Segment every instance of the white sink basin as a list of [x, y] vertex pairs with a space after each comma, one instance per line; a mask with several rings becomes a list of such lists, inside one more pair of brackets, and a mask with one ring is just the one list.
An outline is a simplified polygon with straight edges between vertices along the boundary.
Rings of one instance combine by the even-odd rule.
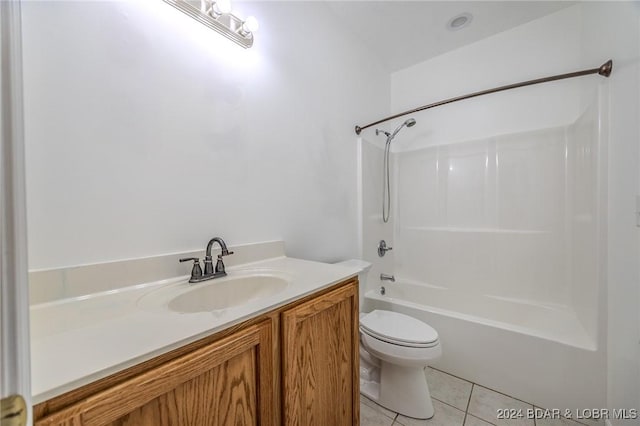
[[248, 304], [254, 301], [268, 298], [281, 292], [287, 288], [290, 282], [286, 275], [262, 270], [255, 271], [235, 271], [223, 278], [219, 278], [192, 284], [183, 281], [178, 283], [170, 284], [150, 292], [141, 297], [138, 301], [139, 307], [155, 310], [168, 310], [181, 313], [213, 312]]
[[230, 279], [216, 283], [215, 280], [207, 281], [194, 285], [191, 291], [185, 292], [169, 301], [168, 306], [170, 310], [183, 313], [206, 312], [219, 310], [244, 304], [253, 300], [271, 296], [280, 292], [288, 286], [288, 282], [284, 279], [272, 276], [250, 276]]

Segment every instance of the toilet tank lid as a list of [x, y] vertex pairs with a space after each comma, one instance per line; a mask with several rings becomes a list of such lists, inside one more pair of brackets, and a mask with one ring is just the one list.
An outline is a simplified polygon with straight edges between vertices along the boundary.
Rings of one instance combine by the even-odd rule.
[[423, 344], [436, 342], [439, 338], [437, 331], [427, 324], [415, 318], [396, 312], [381, 310], [375, 310], [360, 319], [360, 324], [361, 328], [385, 339], [401, 343], [418, 344]]
[[361, 272], [365, 272], [369, 270], [371, 268], [372, 264], [369, 262], [363, 260], [357, 259], [349, 259], [351, 260], [347, 260], [335, 263], [337, 265], [351, 267], [359, 269]]

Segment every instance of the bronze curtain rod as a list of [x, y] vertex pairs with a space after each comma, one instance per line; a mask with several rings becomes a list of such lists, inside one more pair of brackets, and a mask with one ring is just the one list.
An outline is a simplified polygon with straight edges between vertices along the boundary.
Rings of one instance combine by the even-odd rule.
[[364, 128], [365, 129], [383, 122], [397, 118], [406, 115], [447, 104], [479, 96], [531, 85], [593, 74], [598, 74], [605, 77], [609, 77], [612, 70], [612, 60], [609, 60], [599, 67], [591, 69], [536, 79], [518, 83], [502, 86], [495, 88], [472, 93], [470, 94], [456, 97], [426, 105], [410, 110], [373, 122], [364, 126], [355, 126], [355, 131], [358, 136]]

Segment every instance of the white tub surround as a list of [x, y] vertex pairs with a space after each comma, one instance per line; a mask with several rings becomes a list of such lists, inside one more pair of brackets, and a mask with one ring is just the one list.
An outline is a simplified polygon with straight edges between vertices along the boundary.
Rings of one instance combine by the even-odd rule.
[[[594, 349], [598, 344], [598, 253], [600, 249], [597, 231], [602, 213], [597, 205], [601, 138], [598, 129], [599, 114], [598, 99], [593, 99], [593, 103], [572, 125], [450, 144], [397, 154], [397, 200], [394, 242], [394, 274], [409, 281], [446, 288], [464, 296], [494, 296], [494, 300], [511, 301], [524, 305], [558, 307], [553, 312], [558, 321], [539, 315], [540, 325], [531, 319], [532, 327], [565, 329], [568, 322], [575, 322], [573, 334], [585, 334], [575, 345]], [[561, 319], [554, 312], [567, 313]]]
[[[73, 272], [85, 275], [87, 286], [91, 286], [91, 272], [106, 268], [111, 271], [112, 289], [95, 293], [63, 298], [31, 306], [32, 382], [33, 400], [36, 404], [134, 365], [214, 333], [356, 275], [358, 271], [354, 268], [289, 258], [285, 256], [282, 242], [229, 247], [236, 253], [228, 258], [227, 277], [194, 284], [187, 283], [190, 264], [180, 264], [181, 274], [121, 287], [117, 283], [127, 279], [131, 267], [154, 262], [153, 258], [122, 262], [118, 271], [118, 264], [84, 266]], [[152, 308], [147, 304], [158, 289], [174, 296], [183, 288], [219, 285], [227, 280], [251, 273], [265, 274], [286, 278], [288, 286], [276, 294], [251, 300], [245, 304], [221, 310], [186, 314], [172, 311], [154, 299]], [[37, 274], [68, 275], [69, 271], [41, 271]], [[245, 260], [241, 265], [236, 260]]]
[[366, 297], [372, 300], [391, 301], [402, 304], [407, 304], [421, 308], [427, 307], [431, 311], [490, 326], [547, 340], [580, 349], [591, 351], [597, 351], [596, 342], [591, 338], [572, 310], [566, 306], [538, 303], [522, 299], [517, 299], [425, 285], [421, 283], [413, 283], [400, 279], [391, 284], [384, 283], [385, 295], [381, 295], [379, 290], [373, 289], [366, 293]]
[[393, 260], [385, 258], [380, 262], [373, 246], [369, 245], [365, 260], [387, 264], [377, 270], [396, 276], [396, 284], [382, 283], [374, 277], [370, 290], [377, 291], [383, 284], [388, 294], [382, 299], [378, 292], [371, 293], [371, 299], [379, 299], [368, 309], [388, 309], [411, 315], [428, 323], [440, 332], [445, 357], [435, 365], [444, 370], [544, 407], [578, 409], [605, 406], [606, 362], [602, 286], [600, 275], [603, 235], [602, 186], [606, 178], [602, 170], [607, 141], [600, 126], [605, 96], [598, 94], [574, 122], [566, 126], [510, 134], [395, 153], [396, 193], [393, 229]]
[[448, 372], [542, 407], [574, 410], [601, 406], [604, 395], [602, 384], [605, 373], [602, 352], [595, 349], [591, 340], [574, 316], [560, 308], [524, 303], [485, 296], [474, 296], [444, 288], [428, 287], [398, 280], [392, 284], [385, 284], [385, 295], [370, 289], [365, 296], [364, 309], [384, 309], [409, 315], [427, 323], [438, 331], [444, 355], [431, 365]]

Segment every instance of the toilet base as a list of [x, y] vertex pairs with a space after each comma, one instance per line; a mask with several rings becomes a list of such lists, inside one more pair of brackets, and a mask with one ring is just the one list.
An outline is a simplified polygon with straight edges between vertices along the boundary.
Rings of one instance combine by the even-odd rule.
[[378, 402], [379, 398], [379, 392], [380, 384], [376, 382], [373, 382], [361, 380], [360, 383], [360, 393], [373, 401]]
[[[409, 367], [403, 367], [382, 361], [379, 368], [369, 365], [361, 366], [361, 372], [363, 368], [370, 372], [367, 378], [362, 377], [360, 381], [360, 393], [384, 407], [400, 414], [417, 419], [428, 419], [434, 416], [434, 409], [423, 368]], [[374, 373], [372, 369], [380, 369]], [[379, 382], [376, 380], [379, 376]], [[367, 380], [373, 378], [375, 380]]]

